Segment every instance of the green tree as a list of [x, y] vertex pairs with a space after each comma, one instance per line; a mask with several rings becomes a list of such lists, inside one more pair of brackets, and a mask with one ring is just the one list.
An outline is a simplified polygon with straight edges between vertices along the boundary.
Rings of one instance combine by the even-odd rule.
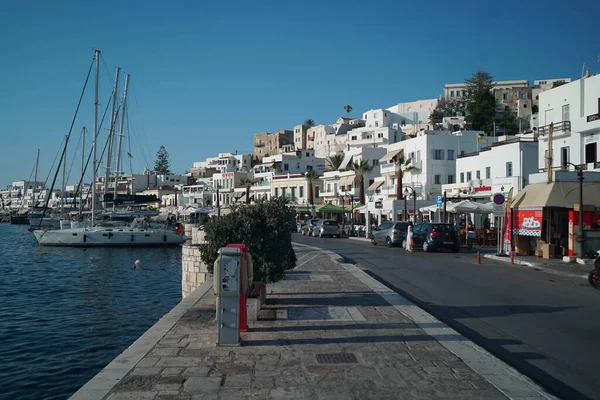
[[479, 69], [472, 77], [466, 80], [467, 87], [466, 96], [467, 108], [468, 114], [465, 120], [470, 123], [475, 130], [482, 130], [489, 133], [493, 131], [493, 123], [496, 117], [496, 103], [495, 98], [492, 92], [493, 86], [492, 77], [489, 73]]
[[359, 199], [362, 204], [366, 204], [365, 200], [365, 196], [364, 179], [365, 175], [373, 170], [374, 166], [366, 159], [361, 159], [361, 162], [355, 161], [350, 167], [350, 169], [355, 172], [359, 179], [360, 188], [359, 189]]
[[517, 121], [513, 113], [506, 111], [500, 117], [496, 119], [496, 126], [504, 128], [504, 135], [515, 135], [519, 133], [519, 129]]
[[344, 154], [336, 154], [329, 156], [326, 160], [326, 171], [336, 171], [341, 165], [344, 159]]
[[313, 205], [314, 203], [313, 182], [315, 182], [318, 178], [318, 174], [315, 170], [310, 170], [305, 173], [305, 178], [307, 179], [308, 183], [308, 196], [307, 196], [309, 205]]
[[418, 171], [418, 169], [412, 166], [411, 167], [412, 159], [410, 158], [405, 158], [403, 150], [397, 157], [396, 155], [395, 161], [397, 168], [396, 176], [397, 180], [396, 195], [396, 200], [402, 200], [404, 197], [402, 188], [403, 186], [403, 179], [404, 173]]
[[287, 205], [286, 199], [274, 198], [270, 200], [259, 200], [254, 204], [246, 207], [232, 206], [230, 214], [213, 218], [205, 225], [205, 242], [199, 246], [202, 260], [208, 265], [208, 270], [212, 273], [219, 249], [231, 243], [243, 243], [247, 245], [253, 259], [254, 280], [268, 283], [275, 282], [283, 278], [285, 271], [292, 268], [296, 265], [297, 258], [293, 249], [290, 225], [295, 220], [295, 210]]
[[171, 173], [170, 168], [170, 164], [169, 155], [164, 145], [161, 145], [157, 153], [156, 158], [154, 170], [159, 174], [167, 175]]
[[252, 179], [244, 178], [240, 180], [240, 185], [245, 187], [246, 191], [246, 204], [249, 204], [250, 202], [250, 189], [253, 183]]
[[466, 100], [461, 98], [458, 99], [454, 98], [451, 99], [441, 98], [430, 116], [430, 123], [439, 123], [443, 122], [443, 118], [447, 117], [464, 116], [466, 108]]

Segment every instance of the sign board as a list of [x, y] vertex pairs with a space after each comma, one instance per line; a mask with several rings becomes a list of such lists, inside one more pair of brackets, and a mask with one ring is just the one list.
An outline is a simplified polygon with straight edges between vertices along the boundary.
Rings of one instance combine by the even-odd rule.
[[378, 209], [382, 209], [383, 207], [383, 203], [381, 201], [377, 201], [373, 204], [375, 204], [375, 208]]
[[496, 217], [501, 217], [505, 216], [506, 210], [504, 206], [502, 206], [494, 205], [493, 212], [493, 216]]
[[600, 98], [598, 98], [598, 112], [594, 114], [587, 116], [587, 120], [588, 124], [590, 122], [599, 121], [600, 119]]
[[500, 206], [504, 205], [505, 201], [505, 197], [504, 194], [500, 193], [496, 193], [495, 195], [494, 193], [493, 199], [494, 205]]
[[514, 218], [515, 225], [513, 228], [513, 233], [523, 236], [541, 237], [541, 233], [543, 212], [541, 208], [539, 209], [515, 209], [513, 212], [515, 213]]
[[444, 196], [440, 195], [436, 197], [438, 198], [437, 199], [436, 204], [437, 208], [442, 208], [443, 206], [443, 197]]

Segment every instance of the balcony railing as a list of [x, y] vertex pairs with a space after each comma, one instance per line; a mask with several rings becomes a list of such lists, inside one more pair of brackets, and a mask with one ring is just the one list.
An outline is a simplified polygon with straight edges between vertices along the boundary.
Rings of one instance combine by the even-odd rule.
[[383, 174], [397, 173], [397, 164], [395, 163], [387, 163], [385, 164], [380, 164], [380, 172]]
[[[561, 121], [563, 122], [553, 123], [553, 135], [559, 136], [563, 134], [571, 134], [571, 121]], [[550, 125], [546, 125], [538, 128], [538, 132], [539, 136], [543, 136], [549, 134]]]

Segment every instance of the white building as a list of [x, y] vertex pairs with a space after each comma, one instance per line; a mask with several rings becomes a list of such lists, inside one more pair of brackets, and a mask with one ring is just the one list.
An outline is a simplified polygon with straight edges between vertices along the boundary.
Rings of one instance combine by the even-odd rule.
[[437, 106], [439, 99], [427, 99], [411, 102], [401, 103], [386, 109], [387, 110], [400, 116], [400, 126], [403, 131], [411, 133], [415, 133], [423, 129], [428, 130], [433, 128], [429, 123], [429, 118]]
[[[188, 177], [185, 175], [179, 175], [171, 174], [169, 175], [157, 174], [152, 171], [147, 171], [143, 174], [123, 174], [119, 175], [118, 186], [117, 185], [118, 194], [137, 194], [142, 192], [147, 189], [159, 186], [165, 186], [184, 185], [188, 183]], [[104, 193], [104, 186], [105, 176], [97, 177], [96, 184], [96, 190], [98, 194]], [[114, 192], [115, 177], [116, 176], [112, 175], [109, 178], [108, 192]]]
[[312, 182], [313, 192], [313, 203], [309, 205], [309, 183], [304, 174], [288, 174], [284, 175], [274, 176], [271, 181], [271, 197], [283, 197], [287, 199], [293, 204], [297, 206], [306, 206], [323, 204], [321, 193], [323, 189], [323, 184], [321, 180], [316, 180]]
[[[449, 84], [444, 85], [443, 90], [445, 99], [465, 98], [466, 94], [468, 85], [464, 82], [461, 83]], [[500, 90], [518, 88], [528, 88], [530, 83], [526, 80], [508, 80], [506, 81], [496, 81], [492, 82], [493, 88], [495, 90]]]
[[[6, 208], [18, 209], [21, 208], [27, 208], [39, 205], [44, 203], [46, 199], [46, 195], [47, 191], [43, 182], [25, 181], [15, 181], [5, 190], [2, 196], [5, 209]], [[34, 188], [35, 190], [35, 196], [34, 193]]]
[[552, 169], [561, 169], [569, 163], [577, 165], [586, 163], [588, 171], [600, 171], [600, 166], [598, 156], [598, 148], [600, 140], [600, 75], [594, 75], [539, 93], [539, 149], [538, 166], [540, 170], [546, 170], [547, 166], [549, 127], [553, 123], [552, 158]]
[[446, 192], [447, 197], [480, 197], [484, 203], [490, 201], [493, 193], [501, 193], [507, 195], [512, 188], [514, 196], [527, 185], [530, 174], [537, 172], [538, 166], [538, 142], [532, 133], [515, 137], [502, 136], [490, 146], [483, 147], [477, 152], [461, 154], [457, 156], [455, 175], [457, 179], [457, 183], [442, 185], [442, 192]]
[[487, 141], [478, 139], [486, 134], [480, 131], [430, 131], [424, 130], [419, 132], [416, 137], [407, 139], [391, 145], [387, 148], [387, 154], [380, 159], [380, 171], [384, 179], [379, 182], [378, 187], [372, 187], [377, 193], [385, 198], [394, 198], [396, 194], [397, 176], [398, 166], [394, 160], [399, 155], [403, 153], [406, 160], [411, 159], [410, 166], [415, 169], [413, 171], [404, 173], [401, 192], [406, 187], [416, 192], [419, 199], [428, 200], [442, 193], [442, 184], [456, 183], [456, 159], [458, 155], [477, 151], [480, 146], [485, 146]]
[[182, 188], [182, 194], [183, 200], [181, 205], [185, 206], [190, 205], [199, 208], [212, 206], [214, 191], [213, 186], [205, 183], [199, 183], [201, 184], [189, 185], [184, 185]]
[[404, 137], [405, 133], [396, 128], [384, 127], [375, 128], [367, 127], [357, 128], [347, 132], [346, 150], [350, 150], [362, 147], [375, 147], [386, 148], [391, 144], [398, 142]]
[[354, 203], [358, 203], [360, 192], [359, 179], [353, 171], [347, 170], [352, 163], [359, 162], [364, 159], [374, 166], [373, 170], [364, 176], [364, 189], [366, 194], [368, 188], [380, 174], [378, 166], [379, 160], [386, 152], [386, 148], [360, 147], [349, 150], [346, 152], [342, 163], [337, 171], [331, 171], [325, 172], [321, 178], [323, 182], [323, 191], [321, 194], [325, 202], [331, 202], [334, 204], [342, 204], [342, 195], [353, 197]]
[[213, 195], [212, 204], [217, 205], [217, 194], [216, 189], [219, 189], [219, 206], [226, 206], [235, 203], [234, 189], [241, 186], [242, 181], [253, 177], [251, 172], [226, 172], [224, 173], [218, 173], [213, 175], [212, 180], [212, 185], [215, 191]]
[[228, 153], [219, 153], [217, 157], [209, 157], [203, 162], [193, 162], [193, 169], [214, 169], [221, 173], [227, 172], [246, 171], [246, 172], [250, 170], [251, 166], [252, 155], [248, 155]]

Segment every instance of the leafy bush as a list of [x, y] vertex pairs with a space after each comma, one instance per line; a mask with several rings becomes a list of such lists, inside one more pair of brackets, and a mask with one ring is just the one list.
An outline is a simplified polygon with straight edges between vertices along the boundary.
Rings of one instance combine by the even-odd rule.
[[285, 270], [293, 268], [296, 264], [297, 259], [291, 243], [291, 231], [290, 224], [294, 219], [294, 212], [286, 203], [285, 199], [273, 199], [268, 201], [262, 200], [253, 205], [234, 206], [230, 214], [211, 219], [205, 226], [205, 244], [200, 245], [201, 259], [208, 264], [208, 268], [211, 273], [220, 248], [232, 243], [243, 243], [247, 245], [253, 258], [254, 280], [268, 283], [277, 281], [283, 278]]

